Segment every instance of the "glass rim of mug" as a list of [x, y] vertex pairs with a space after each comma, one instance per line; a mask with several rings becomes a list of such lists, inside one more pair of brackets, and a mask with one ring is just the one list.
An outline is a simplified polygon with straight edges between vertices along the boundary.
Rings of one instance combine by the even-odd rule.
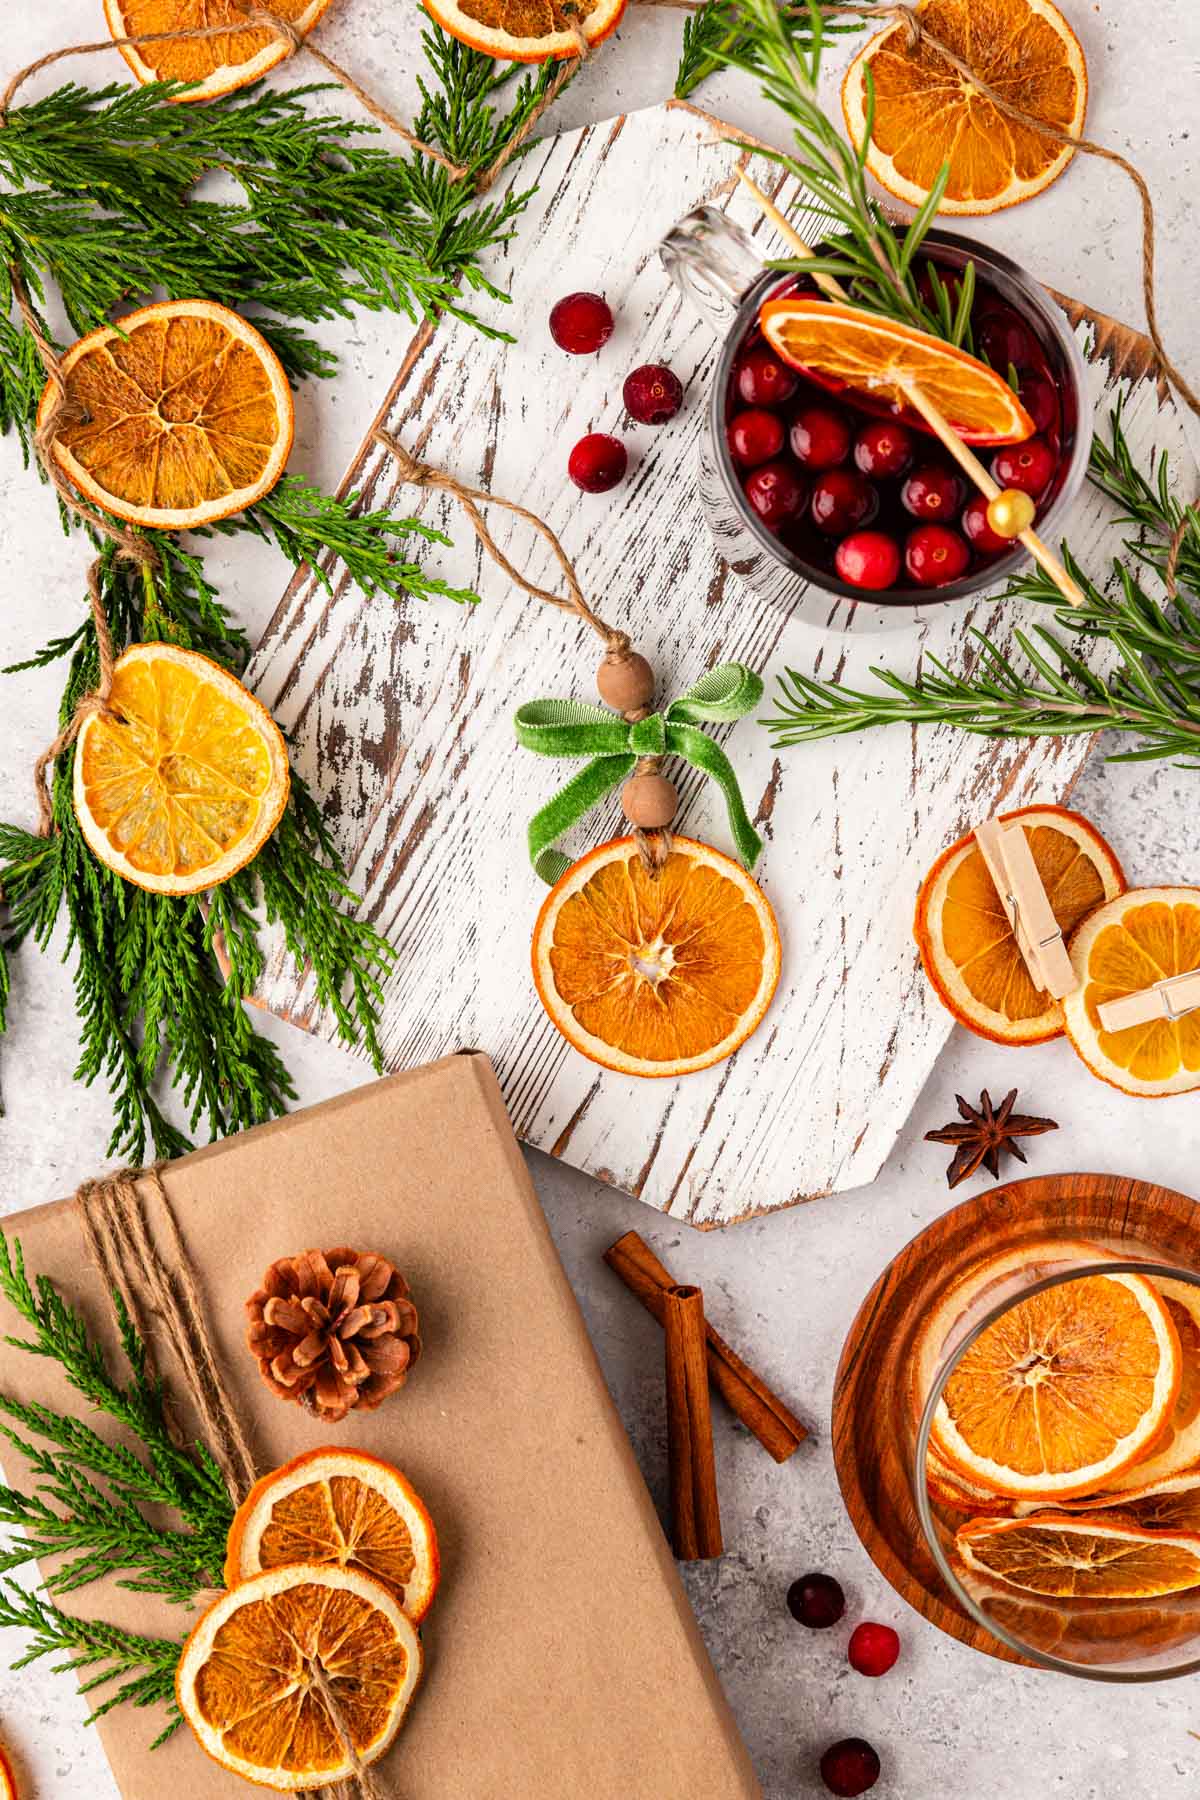
[[[925, 1542], [953, 1600], [966, 1611], [971, 1620], [1027, 1663], [1080, 1678], [1116, 1685], [1136, 1685], [1182, 1677], [1200, 1670], [1200, 1649], [1186, 1661], [1158, 1668], [1131, 1671], [1072, 1662], [1032, 1646], [985, 1613], [961, 1583], [943, 1549], [923, 1473], [925, 1468], [934, 1414], [949, 1377], [977, 1338], [1015, 1305], [1052, 1288], [1092, 1276], [1128, 1273], [1180, 1281], [1200, 1289], [1200, 1273], [1153, 1260], [1117, 1260], [1083, 1263], [1038, 1279], [991, 1307], [939, 1368], [926, 1401], [916, 1438], [911, 1486]], [[1049, 1603], [1056, 1597], [1040, 1596]], [[1023, 1591], [1014, 1588], [1014, 1597]]]
[[[848, 584], [832, 569], [819, 568], [788, 548], [764, 524], [747, 501], [729, 449], [725, 415], [725, 393], [750, 306], [757, 307], [767, 287], [789, 280], [788, 272], [764, 269], [739, 298], [733, 323], [722, 344], [709, 393], [708, 410], [717, 470], [741, 519], [764, 550], [812, 586], [860, 604], [925, 608], [971, 597], [997, 585], [1032, 564], [1029, 552], [1020, 545], [943, 587], [870, 590]], [[1078, 404], [1075, 438], [1058, 494], [1037, 524], [1038, 533], [1054, 548], [1054, 534], [1080, 490], [1086, 473], [1095, 426], [1087, 385], [1087, 368], [1068, 317], [1055, 299], [1018, 264], [997, 250], [959, 233], [932, 228], [923, 241], [931, 247], [961, 251], [985, 279], [994, 272], [1021, 293], [1021, 310], [1034, 314], [1039, 324], [1052, 336], [1074, 382]]]

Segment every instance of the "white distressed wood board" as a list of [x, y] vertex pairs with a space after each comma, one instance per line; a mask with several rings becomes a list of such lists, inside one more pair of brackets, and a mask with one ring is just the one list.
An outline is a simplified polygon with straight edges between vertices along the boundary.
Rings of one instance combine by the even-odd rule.
[[[520, 702], [547, 694], [592, 699], [599, 646], [587, 628], [523, 595], [480, 553], [464, 520], [442, 497], [397, 488], [392, 460], [368, 435], [344, 485], [445, 528], [455, 547], [427, 554], [450, 579], [477, 587], [482, 605], [366, 603], [333, 565], [334, 597], [304, 573], [283, 594], [248, 677], [290, 738], [294, 763], [318, 795], [369, 915], [399, 949], [379, 1034], [389, 1068], [405, 1068], [461, 1047], [483, 1048], [495, 1062], [518, 1135], [681, 1220], [707, 1228], [870, 1182], [880, 1170], [952, 1026], [921, 974], [910, 932], [919, 879], [943, 847], [994, 808], [1063, 798], [1087, 754], [1088, 739], [986, 742], [941, 727], [897, 728], [777, 752], [753, 718], [721, 731], [767, 846], [758, 875], [779, 917], [785, 960], [778, 994], [760, 1031], [726, 1064], [675, 1082], [639, 1081], [602, 1071], [568, 1047], [540, 1009], [529, 970], [530, 929], [545, 891], [526, 861], [527, 819], [579, 765], [536, 758], [515, 746], [511, 718]], [[747, 154], [722, 141], [708, 116], [675, 102], [544, 140], [515, 176], [540, 188], [494, 272], [514, 304], [486, 309], [519, 335], [515, 346], [495, 345], [454, 320], [414, 333], [376, 419], [423, 459], [534, 510], [558, 532], [590, 597], [653, 661], [668, 699], [718, 660], [744, 660], [773, 682], [785, 667], [856, 681], [877, 660], [911, 673], [932, 653], [961, 664], [973, 624], [1004, 643], [1029, 616], [992, 598], [918, 613], [828, 604], [828, 630], [762, 603], [717, 561], [695, 495], [696, 440], [715, 344], [665, 278], [655, 248], [670, 225], [703, 200], [720, 204], [776, 252], [732, 171]], [[1089, 315], [1080, 324], [1099, 418], [1123, 392], [1126, 430], [1136, 453], [1170, 448], [1182, 486], [1195, 482], [1195, 466], [1138, 335]], [[617, 313], [616, 332], [600, 358], [568, 358], [551, 344], [545, 320], [555, 298], [579, 288], [605, 292]], [[620, 383], [637, 363], [662, 360], [685, 381], [687, 404], [667, 428], [627, 426]], [[580, 496], [566, 477], [567, 450], [591, 429], [618, 430], [632, 449], [628, 479], [608, 496]], [[258, 996], [282, 1016], [329, 1037], [335, 1027], [276, 942]], [[1090, 490], [1078, 500], [1066, 532], [1085, 568], [1103, 572], [1122, 541], [1110, 507]], [[730, 849], [718, 793], [689, 770], [681, 781], [680, 829]], [[556, 587], [558, 570], [533, 534], [493, 508], [489, 520], [499, 545], [536, 583]], [[572, 840], [579, 852], [623, 829], [615, 801], [592, 814]], [[794, 192], [775, 164], [752, 157], [754, 178], [788, 205]]]

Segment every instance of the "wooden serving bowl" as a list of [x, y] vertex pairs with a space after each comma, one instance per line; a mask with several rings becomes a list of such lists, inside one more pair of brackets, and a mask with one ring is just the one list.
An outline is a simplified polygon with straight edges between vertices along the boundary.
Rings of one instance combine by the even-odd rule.
[[1069, 1174], [1031, 1178], [1002, 1185], [952, 1208], [913, 1239], [886, 1268], [862, 1304], [845, 1341], [835, 1383], [832, 1426], [834, 1460], [844, 1501], [857, 1533], [874, 1562], [897, 1592], [937, 1627], [970, 1646], [1010, 1662], [1026, 1661], [977, 1624], [952, 1597], [929, 1551], [917, 1513], [902, 1434], [911, 1359], [917, 1330], [949, 1285], [986, 1255], [1048, 1238], [1082, 1239], [1133, 1257], [1151, 1257], [1190, 1268], [1200, 1265], [1200, 1205], [1180, 1193], [1129, 1178], [1100, 1174]]

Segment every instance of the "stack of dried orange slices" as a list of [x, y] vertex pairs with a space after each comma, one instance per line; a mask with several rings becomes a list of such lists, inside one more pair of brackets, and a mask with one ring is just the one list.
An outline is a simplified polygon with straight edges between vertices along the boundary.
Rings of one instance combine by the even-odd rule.
[[983, 1577], [991, 1597], [1017, 1591], [1057, 1601], [1145, 1601], [1200, 1587], [1200, 1291], [1181, 1280], [1094, 1267], [1119, 1258], [1092, 1244], [1047, 1240], [988, 1257], [952, 1286], [923, 1328], [913, 1361], [913, 1408], [921, 1409], [939, 1365], [970, 1312], [1001, 1296], [1014, 1278], [1032, 1282], [1086, 1261], [1093, 1271], [1026, 1294], [968, 1343], [946, 1379], [932, 1419], [926, 1477], [931, 1500], [956, 1519], [955, 1552], [976, 1583]]
[[237, 1513], [229, 1537], [226, 1571], [228, 1590], [201, 1618], [184, 1646], [175, 1683], [179, 1705], [203, 1750], [223, 1768], [262, 1786], [289, 1793], [333, 1785], [378, 1760], [391, 1745], [405, 1717], [422, 1671], [422, 1649], [417, 1630], [436, 1593], [440, 1567], [436, 1534], [425, 1506], [400, 1471], [365, 1453], [327, 1447], [303, 1455], [258, 1482]]

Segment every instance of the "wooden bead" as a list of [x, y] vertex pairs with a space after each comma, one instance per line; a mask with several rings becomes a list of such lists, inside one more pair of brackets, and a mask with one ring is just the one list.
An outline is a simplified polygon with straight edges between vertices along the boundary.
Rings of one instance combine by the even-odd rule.
[[663, 776], [650, 773], [634, 774], [624, 785], [621, 796], [622, 807], [628, 821], [637, 829], [652, 830], [668, 826], [674, 818], [678, 803], [676, 791], [672, 783]]
[[597, 687], [603, 702], [621, 714], [649, 710], [655, 691], [655, 675], [652, 667], [646, 658], [635, 652], [630, 652], [618, 657], [606, 656], [600, 665], [597, 674]]
[[989, 502], [986, 511], [987, 524], [996, 534], [1007, 539], [1014, 539], [1031, 526], [1036, 515], [1035, 501], [1024, 491], [1010, 488], [1004, 490]]

